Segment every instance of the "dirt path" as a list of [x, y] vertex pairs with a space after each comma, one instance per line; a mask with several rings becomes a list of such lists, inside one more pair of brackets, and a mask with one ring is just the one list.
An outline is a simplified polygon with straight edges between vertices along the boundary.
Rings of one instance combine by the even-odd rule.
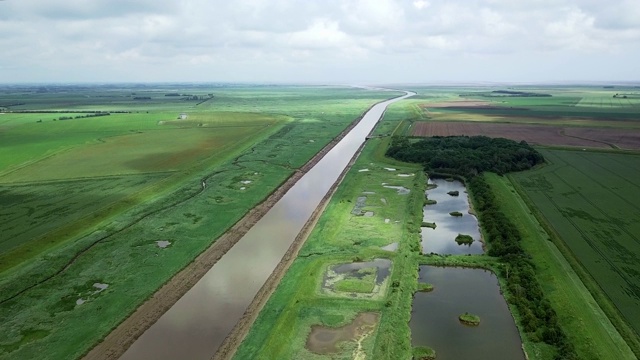
[[[212, 245], [164, 285], [112, 331], [98, 344], [85, 355], [83, 359], [117, 359], [152, 325], [204, 276], [217, 262], [228, 251], [240, 240], [257, 221], [265, 215], [290, 188], [312, 168], [357, 125], [374, 104], [368, 109], [308, 162], [298, 170], [261, 203], [251, 210]], [[260, 290], [247, 310], [228, 338], [223, 342], [216, 356], [231, 357], [246, 334], [258, 313], [283, 276], [286, 270], [295, 258], [297, 253], [334, 191], [337, 184], [352, 164], [360, 150], [356, 154], [335, 184], [325, 196], [270, 277]]]

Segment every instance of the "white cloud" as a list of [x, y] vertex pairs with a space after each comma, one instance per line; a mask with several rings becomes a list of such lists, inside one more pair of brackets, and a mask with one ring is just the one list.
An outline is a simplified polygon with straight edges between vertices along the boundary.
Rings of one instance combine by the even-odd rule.
[[428, 1], [422, 0], [414, 0], [412, 4], [416, 9], [421, 10], [430, 6], [430, 4]]
[[[597, 0], [490, 0], [437, 2], [424, 0], [239, 0], [232, 2], [217, 0], [141, 1], [115, 0], [7, 0], [0, 3], [0, 82], [33, 81], [112, 81], [122, 80], [193, 81], [269, 80], [274, 81], [316, 80], [341, 82], [366, 78], [373, 82], [397, 76], [397, 81], [425, 81], [437, 77], [442, 80], [527, 80], [530, 73], [517, 68], [535, 68], [548, 71], [549, 77], [589, 76], [596, 80], [614, 76], [640, 80], [640, 71], [635, 63], [640, 56], [640, 0], [621, 0], [614, 3]], [[587, 69], [598, 62], [598, 69]]]

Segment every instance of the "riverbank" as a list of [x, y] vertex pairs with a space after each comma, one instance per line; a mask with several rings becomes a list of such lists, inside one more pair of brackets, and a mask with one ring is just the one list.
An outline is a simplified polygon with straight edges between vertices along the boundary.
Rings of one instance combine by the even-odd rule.
[[[380, 314], [380, 320], [363, 341], [347, 341], [340, 351], [348, 354], [357, 350], [361, 358], [399, 358], [411, 356], [408, 325], [411, 298], [416, 288], [416, 275], [417, 258], [411, 253], [418, 243], [418, 231], [408, 232], [406, 223], [410, 222], [419, 227], [412, 214], [413, 207], [418, 213], [422, 206], [423, 196], [418, 189], [425, 186], [424, 175], [418, 166], [393, 162], [381, 163], [375, 158], [378, 147], [386, 143], [386, 139], [370, 139], [321, 215], [299, 254], [262, 310], [234, 358], [239, 359], [260, 357], [267, 358], [291, 358], [312, 356], [313, 352], [306, 345], [312, 326], [335, 328], [348, 325], [361, 312], [375, 312]], [[357, 298], [352, 298], [349, 294], [327, 289], [323, 279], [332, 266], [370, 261], [379, 258], [391, 260], [390, 275], [380, 279], [377, 288], [381, 297], [368, 299], [366, 294], [359, 293]], [[398, 249], [394, 252], [380, 249], [392, 242], [398, 242]], [[359, 197], [363, 207], [361, 213], [353, 214]], [[412, 189], [409, 193], [400, 193], [397, 187]], [[396, 187], [383, 187], [384, 182]], [[407, 336], [397, 336], [399, 330]], [[413, 174], [410, 178], [398, 175]]]
[[272, 273], [249, 306], [240, 320], [229, 335], [224, 341], [216, 353], [212, 358], [219, 359], [231, 359], [235, 352], [250, 330], [257, 317], [293, 262], [324, 211], [329, 201], [332, 197], [340, 184], [360, 154], [365, 144], [363, 143], [341, 174], [338, 179], [323, 198], [303, 227], [298, 235]]

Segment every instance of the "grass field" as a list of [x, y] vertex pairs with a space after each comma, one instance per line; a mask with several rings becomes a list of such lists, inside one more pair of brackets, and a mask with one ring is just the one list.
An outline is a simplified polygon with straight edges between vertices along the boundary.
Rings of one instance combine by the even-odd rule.
[[[640, 307], [640, 226], [637, 221], [640, 216], [640, 208], [635, 200], [640, 196], [640, 187], [636, 182], [640, 174], [640, 156], [633, 154], [555, 150], [542, 150], [543, 155], [551, 164], [540, 169], [512, 176], [551, 228], [557, 234], [569, 251], [570, 255], [588, 275], [582, 278], [586, 285], [594, 281], [595, 298], [600, 289], [616, 307], [607, 313], [625, 337], [638, 342]], [[627, 323], [616, 322], [619, 313]], [[600, 303], [606, 311], [606, 298]], [[626, 324], [635, 330], [625, 332]]]
[[[408, 233], [407, 226], [411, 223], [419, 228], [418, 221], [424, 195], [418, 189], [425, 187], [425, 179], [419, 167], [382, 160], [380, 154], [386, 147], [387, 139], [371, 139], [330, 202], [300, 253], [263, 309], [249, 334], [235, 355], [236, 359], [262, 359], [287, 358], [310, 359], [327, 357], [309, 351], [305, 345], [312, 326], [321, 325], [333, 328], [347, 324], [358, 314], [367, 311], [380, 313], [380, 320], [373, 333], [364, 340], [359, 356], [377, 359], [410, 358], [411, 350], [408, 324], [412, 295], [416, 285], [418, 259], [410, 247], [418, 244], [418, 233]], [[320, 288], [324, 272], [333, 264], [371, 260], [375, 258], [384, 258], [392, 260], [391, 273], [382, 289], [382, 296], [368, 300], [345, 297], [334, 293], [327, 295]], [[356, 341], [347, 341], [340, 346], [340, 352], [328, 356], [338, 359], [350, 359], [357, 354]], [[366, 274], [360, 281], [347, 281], [342, 288], [359, 294], [372, 289]], [[358, 198], [366, 196], [365, 207], [360, 210], [374, 212], [369, 218], [352, 214]], [[414, 189], [407, 195], [399, 195], [396, 189], [383, 188], [382, 182]], [[397, 252], [384, 251], [379, 248], [394, 242], [400, 243]], [[398, 177], [398, 173], [415, 174], [409, 177]], [[384, 168], [396, 168], [395, 172]]]
[[[154, 88], [71, 87], [62, 89], [1, 88], [0, 97], [0, 149], [0, 200], [3, 205], [0, 229], [0, 320], [4, 326], [0, 338], [0, 358], [42, 358], [61, 359], [78, 358], [157, 289], [321, 149], [372, 104], [394, 94], [348, 88], [314, 87], [208, 86], [180, 87], [154, 84]], [[106, 116], [61, 120], [60, 116], [86, 115], [90, 111], [124, 111]], [[199, 96], [197, 101], [164, 94], [175, 92]], [[93, 283], [109, 284], [105, 290], [96, 292]], [[169, 241], [172, 245], [162, 250], [156, 241]], [[77, 305], [76, 300], [89, 296], [85, 303]], [[17, 113], [25, 110], [38, 110], [42, 113]], [[185, 120], [176, 119], [182, 112], [188, 114]]]
[[[500, 177], [494, 174], [484, 174], [497, 197], [502, 211], [508, 213], [523, 237], [523, 247], [535, 265], [538, 277], [547, 297], [558, 314], [560, 322], [567, 335], [575, 346], [580, 359], [635, 359], [634, 354], [567, 261], [554, 244], [549, 240], [549, 236], [530, 211], [524, 201], [520, 198], [507, 177]], [[533, 358], [540, 358], [546, 349], [531, 345], [529, 355]]]

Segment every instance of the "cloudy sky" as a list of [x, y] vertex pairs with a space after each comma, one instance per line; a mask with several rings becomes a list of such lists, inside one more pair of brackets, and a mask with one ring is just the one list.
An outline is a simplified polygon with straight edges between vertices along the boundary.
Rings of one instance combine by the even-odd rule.
[[451, 1], [423, 0], [118, 0], [2, 0], [0, 4], [0, 83], [29, 82], [69, 82], [170, 81], [362, 83], [483, 82], [640, 81], [640, 0], [455, 0]]

